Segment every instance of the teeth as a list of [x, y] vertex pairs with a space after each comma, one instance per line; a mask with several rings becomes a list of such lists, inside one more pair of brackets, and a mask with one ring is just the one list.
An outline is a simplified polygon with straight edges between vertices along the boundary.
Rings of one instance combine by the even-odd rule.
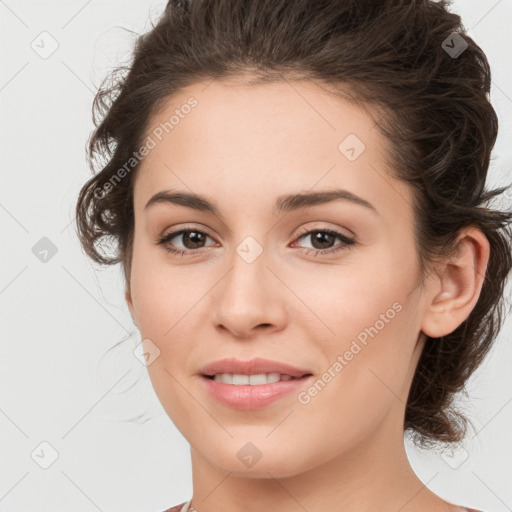
[[278, 373], [260, 374], [254, 375], [232, 374], [216, 374], [213, 380], [227, 384], [240, 385], [257, 385], [273, 383], [283, 380], [290, 380], [294, 377], [287, 375], [282, 375]]

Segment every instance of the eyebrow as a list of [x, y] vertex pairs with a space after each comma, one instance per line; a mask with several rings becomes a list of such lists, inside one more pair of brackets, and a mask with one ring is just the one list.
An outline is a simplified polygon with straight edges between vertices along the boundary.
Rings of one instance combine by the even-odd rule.
[[[325, 191], [309, 192], [278, 196], [273, 211], [274, 215], [297, 210], [331, 202], [337, 200], [347, 201], [367, 208], [377, 214], [379, 213], [374, 206], [366, 200], [349, 191], [341, 189]], [[221, 216], [219, 207], [215, 202], [210, 200], [206, 197], [198, 194], [185, 192], [164, 190], [157, 193], [149, 199], [144, 208], [146, 212], [152, 205], [166, 203], [179, 205], [194, 209], [199, 211]]]

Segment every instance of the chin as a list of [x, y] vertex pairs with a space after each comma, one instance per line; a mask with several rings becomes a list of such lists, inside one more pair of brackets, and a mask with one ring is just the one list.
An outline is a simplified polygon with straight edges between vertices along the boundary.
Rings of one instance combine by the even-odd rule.
[[[235, 442], [233, 445], [222, 443], [218, 444], [219, 449], [212, 453], [210, 449], [207, 453], [203, 451], [203, 458], [206, 458], [210, 464], [223, 472], [229, 473], [233, 476], [248, 478], [258, 478], [262, 479], [275, 478], [283, 478], [292, 477], [314, 467], [314, 463], [308, 466], [306, 462], [303, 454], [296, 460], [288, 453], [284, 451], [279, 451], [272, 447], [268, 447], [258, 451], [250, 442], [244, 443]], [[297, 454], [300, 450], [291, 450]]]

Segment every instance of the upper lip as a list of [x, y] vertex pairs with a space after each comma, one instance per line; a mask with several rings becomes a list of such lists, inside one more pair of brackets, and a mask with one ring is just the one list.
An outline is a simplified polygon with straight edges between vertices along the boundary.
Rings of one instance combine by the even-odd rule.
[[285, 363], [260, 358], [256, 358], [248, 361], [244, 361], [233, 358], [219, 360], [208, 364], [201, 369], [199, 373], [203, 375], [210, 376], [226, 373], [233, 374], [256, 375], [266, 373], [278, 373], [282, 375], [289, 375], [297, 378], [311, 374], [308, 370], [297, 368]]

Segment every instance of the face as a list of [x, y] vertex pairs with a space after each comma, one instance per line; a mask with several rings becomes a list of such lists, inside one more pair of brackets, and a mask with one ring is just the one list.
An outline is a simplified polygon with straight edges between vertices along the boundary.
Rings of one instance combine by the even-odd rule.
[[[244, 85], [217, 81], [193, 84], [168, 100], [166, 107], [151, 119], [147, 133], [155, 143], [139, 167], [134, 190], [135, 228], [128, 306], [152, 355], [148, 369], [152, 384], [166, 412], [200, 459], [238, 475], [289, 476], [318, 466], [384, 435], [403, 441], [403, 416], [409, 388], [422, 346], [421, 324], [424, 299], [419, 284], [419, 266], [413, 231], [412, 194], [407, 185], [392, 178], [385, 163], [387, 146], [370, 115], [309, 82]], [[233, 406], [218, 400], [207, 390], [215, 384], [200, 374], [203, 366], [227, 357], [243, 361], [261, 358], [291, 365], [312, 375], [294, 382], [289, 391], [273, 401]], [[213, 212], [179, 196], [150, 200], [161, 192], [199, 195], [217, 209]], [[252, 468], [240, 461], [251, 450], [262, 457]], [[330, 196], [298, 200], [300, 195], [317, 194], [339, 192]], [[172, 128], [162, 129], [174, 114]]]

